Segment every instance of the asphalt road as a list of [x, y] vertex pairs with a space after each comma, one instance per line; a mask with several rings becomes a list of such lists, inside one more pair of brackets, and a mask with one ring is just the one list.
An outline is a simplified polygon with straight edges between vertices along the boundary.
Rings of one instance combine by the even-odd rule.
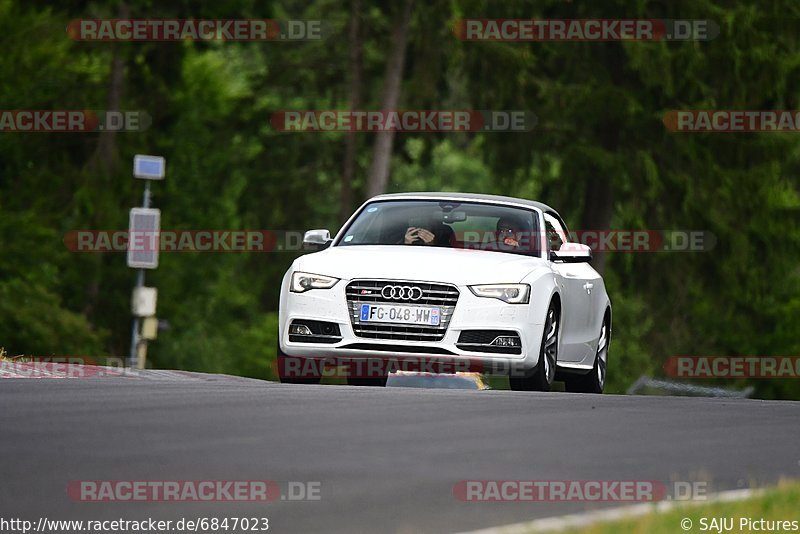
[[[297, 386], [205, 375], [151, 379], [13, 379], [0, 381], [0, 518], [47, 519], [166, 519], [209, 517], [269, 517], [270, 532], [443, 532], [462, 531], [597, 508], [597, 503], [474, 503], [455, 500], [452, 486], [463, 479], [706, 481], [711, 491], [774, 483], [780, 477], [800, 478], [800, 403], [691, 398], [529, 393], [525, 392], [357, 388], [341, 386]], [[82, 480], [275, 480], [283, 488], [288, 481], [320, 482], [320, 500], [297, 502], [277, 500], [268, 503], [130, 502], [104, 503], [74, 501], [66, 493], [69, 482]]]

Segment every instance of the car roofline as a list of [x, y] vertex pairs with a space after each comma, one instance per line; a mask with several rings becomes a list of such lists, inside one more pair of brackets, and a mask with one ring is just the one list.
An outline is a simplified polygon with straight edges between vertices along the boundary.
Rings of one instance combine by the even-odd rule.
[[364, 204], [376, 201], [393, 200], [444, 200], [467, 201], [490, 203], [501, 205], [511, 205], [528, 208], [534, 208], [543, 212], [552, 212], [557, 213], [557, 211], [549, 206], [541, 202], [532, 200], [506, 196], [477, 193], [449, 192], [406, 192], [404, 193], [391, 193], [378, 195], [371, 198], [364, 202]]

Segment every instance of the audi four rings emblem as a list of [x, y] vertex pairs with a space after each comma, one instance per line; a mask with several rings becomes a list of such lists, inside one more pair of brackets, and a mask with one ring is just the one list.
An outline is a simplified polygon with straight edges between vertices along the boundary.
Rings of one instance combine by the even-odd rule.
[[399, 300], [409, 300], [416, 301], [421, 299], [423, 295], [423, 292], [421, 288], [416, 286], [402, 286], [386, 285], [381, 291], [382, 297], [386, 299]]

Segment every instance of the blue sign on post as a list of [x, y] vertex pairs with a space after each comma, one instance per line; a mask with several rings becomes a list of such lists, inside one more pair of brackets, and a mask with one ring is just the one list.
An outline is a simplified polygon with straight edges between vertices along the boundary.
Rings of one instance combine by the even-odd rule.
[[165, 174], [165, 158], [156, 156], [142, 155], [135, 155], [134, 159], [133, 170], [134, 177], [142, 179], [149, 179], [160, 180], [164, 178]]

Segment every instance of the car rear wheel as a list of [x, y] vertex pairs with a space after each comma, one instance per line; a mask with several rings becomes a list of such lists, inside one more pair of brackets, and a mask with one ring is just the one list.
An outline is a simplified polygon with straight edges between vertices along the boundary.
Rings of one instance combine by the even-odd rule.
[[555, 376], [557, 362], [560, 316], [556, 305], [551, 302], [546, 318], [542, 341], [540, 345], [539, 361], [531, 376], [518, 377], [510, 376], [509, 381], [510, 389], [517, 391], [549, 391]]
[[319, 384], [321, 380], [321, 371], [315, 362], [306, 362], [306, 358], [293, 357], [285, 355], [278, 344], [276, 361], [278, 377], [281, 383], [298, 384]]
[[585, 375], [579, 375], [565, 380], [565, 389], [570, 392], [591, 393], [599, 394], [603, 392], [606, 378], [608, 361], [608, 352], [610, 340], [608, 320], [605, 319], [601, 328], [601, 332], [598, 341], [598, 346], [594, 363], [592, 370]]

